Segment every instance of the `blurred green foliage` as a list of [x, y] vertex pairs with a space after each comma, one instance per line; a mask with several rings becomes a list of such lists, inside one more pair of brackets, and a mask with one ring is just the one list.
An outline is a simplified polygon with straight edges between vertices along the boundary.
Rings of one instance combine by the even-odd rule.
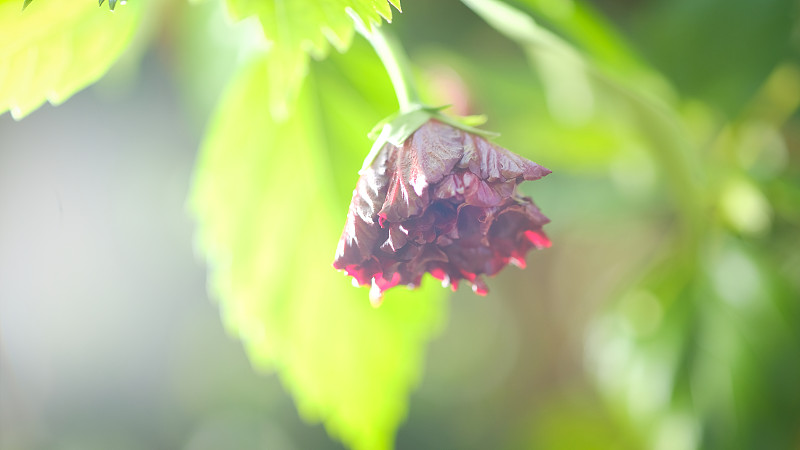
[[763, 83], [775, 66], [790, 53], [790, 44], [798, 6], [793, 0], [772, 0], [762, 1], [740, 0], [679, 0], [667, 2], [659, 2], [650, 7], [636, 26], [638, 42], [653, 64], [664, 72], [684, 94], [703, 100], [730, 117], [735, 117]]
[[[470, 318], [469, 327], [433, 343], [429, 385], [413, 398], [409, 422], [397, 442], [415, 448], [800, 449], [800, 43], [798, 43], [798, 4], [789, 0], [578, 1], [574, 0], [406, 0], [392, 27], [410, 50], [424, 99], [431, 104], [453, 104], [460, 114], [488, 114], [490, 129], [501, 132], [499, 143], [554, 170], [544, 184], [529, 192], [553, 221], [548, 227], [555, 247], [534, 257], [527, 271], [500, 274], [484, 308], [507, 308], [512, 319], [496, 312]], [[446, 319], [446, 292], [427, 279], [423, 290], [388, 294], [381, 309], [370, 309], [364, 291], [353, 288], [329, 266], [361, 161], [372, 143], [365, 137], [373, 125], [395, 109], [391, 85], [377, 59], [360, 39], [346, 53], [328, 56], [328, 41], [346, 51], [354, 33], [339, 8], [331, 17], [314, 8], [327, 2], [292, 2], [297, 11], [280, 18], [272, 1], [228, 1], [236, 18], [257, 14], [259, 34], [246, 31], [253, 24], [222, 26], [223, 7], [203, 5], [177, 8], [182, 30], [174, 36], [179, 51], [176, 70], [189, 104], [206, 108], [225, 91], [209, 125], [199, 160], [190, 208], [198, 221], [198, 241], [211, 266], [211, 291], [220, 301], [226, 328], [243, 340], [255, 367], [278, 372], [304, 418], [324, 423], [331, 434], [353, 448], [390, 448], [407, 413], [408, 396], [417, 382], [427, 342]], [[39, 90], [20, 90], [17, 83], [0, 83], [0, 101], [11, 92], [30, 92], [24, 112], [39, 105], [48, 94], [47, 82]], [[368, 21], [391, 15], [388, 2], [354, 2]], [[458, 330], [470, 302], [458, 292], [454, 301], [450, 329]], [[436, 410], [437, 399], [471, 397], [470, 408]], [[512, 366], [490, 389], [477, 374]], [[23, 55], [0, 25], [0, 57], [9, 49]], [[493, 341], [486, 330], [519, 327], [516, 335]], [[9, 0], [0, 0], [0, 23], [12, 23]], [[481, 353], [479, 346], [459, 345], [470, 337], [491, 348]], [[86, 84], [94, 78], [85, 74], [69, 83]], [[48, 2], [32, 2], [26, 13]], [[233, 58], [231, 49], [249, 49]]]

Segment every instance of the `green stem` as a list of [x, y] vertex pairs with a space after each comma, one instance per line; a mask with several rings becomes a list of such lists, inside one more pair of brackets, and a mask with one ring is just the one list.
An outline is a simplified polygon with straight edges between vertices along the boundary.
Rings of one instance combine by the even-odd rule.
[[383, 26], [372, 25], [370, 30], [357, 20], [356, 30], [369, 41], [383, 64], [389, 76], [395, 90], [399, 105], [400, 113], [405, 113], [416, 109], [421, 103], [410, 69], [410, 63], [401, 45], [394, 35]]

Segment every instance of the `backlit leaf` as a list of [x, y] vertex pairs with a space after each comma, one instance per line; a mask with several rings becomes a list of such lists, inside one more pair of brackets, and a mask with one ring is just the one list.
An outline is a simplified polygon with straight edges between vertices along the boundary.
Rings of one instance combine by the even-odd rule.
[[[308, 69], [309, 54], [317, 59], [321, 59], [328, 55], [331, 43], [342, 53], [350, 46], [354, 32], [353, 20], [348, 13], [348, 8], [365, 23], [380, 24], [382, 18], [391, 21], [392, 10], [388, 0], [227, 0], [231, 13], [237, 20], [256, 15], [262, 26], [266, 37], [272, 44], [270, 57], [281, 70], [275, 71], [269, 79], [270, 103], [273, 115], [279, 119], [284, 119], [288, 114], [288, 105], [296, 97], [303, 79]], [[399, 10], [400, 5], [399, 0], [390, 1]]]
[[141, 16], [142, 1], [135, 1], [112, 12], [98, 7], [96, 3], [84, 0], [35, 1], [29, 4], [23, 11], [18, 1], [0, 0], [0, 114], [9, 110], [16, 119], [20, 119], [47, 101], [58, 105], [79, 90], [103, 76], [130, 41]]
[[[276, 62], [262, 59], [248, 66], [232, 83], [206, 136], [190, 202], [198, 222], [200, 246], [211, 264], [211, 291], [219, 300], [227, 328], [243, 340], [253, 364], [260, 369], [277, 371], [306, 420], [323, 422], [330, 433], [354, 449], [391, 449], [395, 432], [405, 416], [408, 394], [418, 378], [424, 346], [441, 321], [444, 289], [429, 281], [422, 290], [390, 292], [379, 309], [370, 307], [367, 290], [353, 288], [347, 278], [330, 267], [345, 217], [349, 198], [336, 167], [345, 160], [352, 175], [359, 169], [358, 158], [368, 151], [367, 130], [379, 115], [359, 113], [358, 97], [342, 97], [341, 90], [319, 88], [334, 83], [339, 71], [329, 71], [307, 80], [289, 119], [277, 122], [268, 109], [271, 92], [266, 81], [275, 73], [268, 68]], [[338, 111], [354, 111], [353, 122], [331, 129], [320, 109], [338, 105]]]

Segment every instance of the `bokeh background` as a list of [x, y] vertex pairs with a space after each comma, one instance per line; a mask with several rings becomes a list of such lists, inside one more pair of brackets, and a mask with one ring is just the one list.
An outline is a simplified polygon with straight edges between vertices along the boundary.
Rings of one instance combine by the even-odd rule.
[[[552, 248], [531, 255], [527, 270], [508, 269], [490, 281], [490, 295], [482, 299], [463, 289], [449, 297], [447, 311], [425, 353], [424, 369], [395, 442], [400, 449], [800, 449], [800, 114], [800, 33], [797, 2], [790, 0], [521, 0], [510, 3], [529, 13], [559, 40], [512, 41], [456, 0], [406, 0], [391, 26], [408, 49], [427, 101], [450, 105], [459, 114], [486, 113], [499, 143], [555, 171], [545, 179], [522, 187], [551, 219]], [[19, 122], [0, 115], [0, 449], [341, 449], [320, 424], [304, 423], [278, 377], [253, 368], [240, 341], [223, 327], [218, 304], [208, 297], [206, 267], [194, 240], [196, 225], [186, 208], [197, 150], [227, 79], [250, 50], [238, 44], [259, 32], [251, 23], [229, 24], [222, 5], [211, 0], [191, 5], [173, 1], [151, 6], [135, 45], [101, 82], [58, 107], [46, 106]], [[350, 52], [312, 65], [312, 76], [323, 89], [339, 86], [325, 80], [371, 49], [359, 38]], [[383, 88], [388, 115], [393, 100], [385, 75], [363, 72], [360, 78]], [[353, 127], [344, 108], [323, 118], [330, 129]], [[366, 155], [368, 129], [353, 130], [361, 138], [347, 154]], [[347, 185], [355, 182], [358, 162], [349, 169], [331, 166]]]

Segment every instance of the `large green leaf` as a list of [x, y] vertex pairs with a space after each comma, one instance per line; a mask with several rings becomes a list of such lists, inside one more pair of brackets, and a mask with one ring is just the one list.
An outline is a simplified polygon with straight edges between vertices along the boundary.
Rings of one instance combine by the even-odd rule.
[[347, 10], [349, 10], [367, 24], [380, 24], [382, 17], [391, 22], [392, 12], [389, 2], [399, 9], [400, 5], [398, 0], [227, 0], [231, 14], [238, 20], [255, 15], [262, 25], [266, 38], [271, 42], [270, 57], [281, 70], [271, 75], [269, 82], [269, 97], [272, 114], [280, 120], [288, 116], [288, 106], [296, 96], [308, 68], [309, 54], [318, 59], [324, 58], [329, 52], [329, 43], [334, 45], [341, 53], [350, 46], [354, 32], [354, 23]]
[[276, 121], [268, 108], [271, 94], [268, 81], [276, 72], [268, 69], [276, 62], [263, 58], [249, 65], [232, 83], [205, 138], [191, 198], [191, 207], [198, 221], [199, 244], [211, 263], [211, 292], [219, 299], [227, 328], [242, 339], [256, 368], [276, 370], [296, 401], [300, 414], [309, 421], [323, 421], [330, 433], [355, 449], [391, 448], [395, 432], [406, 413], [408, 393], [418, 378], [424, 346], [441, 321], [444, 290], [429, 280], [421, 290], [390, 292], [379, 309], [370, 307], [367, 290], [353, 288], [347, 278], [330, 267], [349, 201], [342, 170], [337, 170], [346, 160], [349, 183], [354, 183], [359, 161], [370, 145], [364, 136], [379, 114], [364, 112], [362, 97], [372, 95], [362, 90], [345, 97], [333, 78], [341, 75], [334, 69], [307, 81], [288, 120]]
[[120, 54], [130, 41], [141, 16], [142, 1], [134, 1], [112, 12], [105, 8], [99, 8], [95, 2], [83, 0], [42, 0], [30, 3], [24, 11], [19, 0], [0, 0], [0, 113], [10, 110], [15, 119], [20, 119], [38, 107], [47, 100], [54, 104], [59, 104], [84, 87], [100, 78]]

